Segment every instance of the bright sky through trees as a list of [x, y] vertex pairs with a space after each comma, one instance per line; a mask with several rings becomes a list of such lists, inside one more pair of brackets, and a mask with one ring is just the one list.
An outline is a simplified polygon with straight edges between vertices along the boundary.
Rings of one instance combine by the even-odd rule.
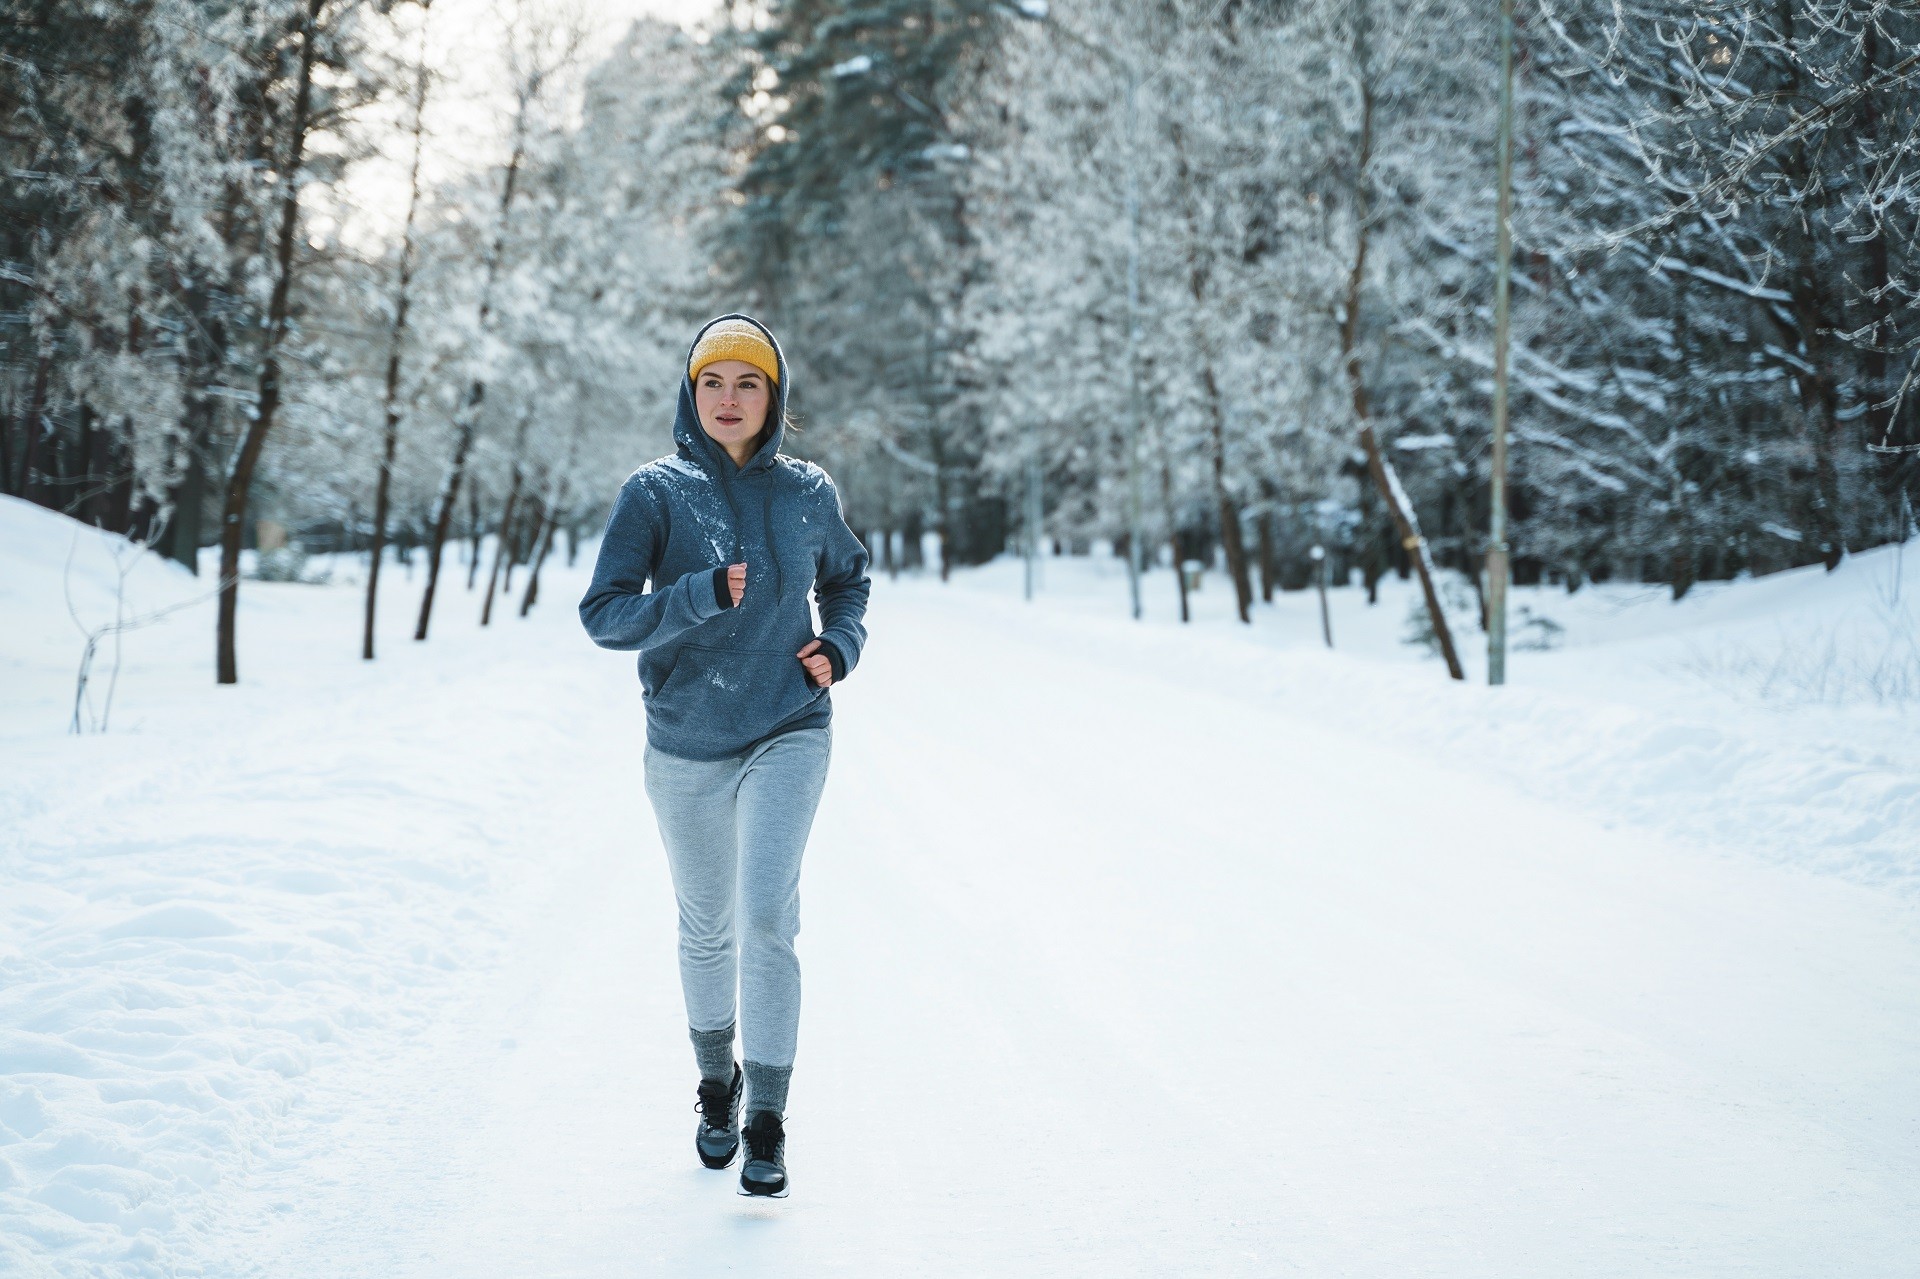
[[[430, 17], [429, 60], [439, 77], [430, 97], [427, 111], [431, 143], [422, 163], [430, 188], [456, 172], [499, 160], [505, 142], [509, 87], [503, 56], [507, 28], [517, 7], [533, 18], [557, 21], [576, 16], [590, 32], [583, 53], [583, 67], [597, 61], [638, 19], [654, 17], [688, 27], [715, 8], [711, 0], [433, 0]], [[379, 158], [354, 167], [344, 185], [343, 196], [351, 204], [319, 228], [361, 241], [394, 235], [404, 212], [407, 147], [403, 125], [404, 103], [396, 98], [369, 111], [365, 121]], [[420, 14], [402, 10], [396, 56], [412, 59]]]

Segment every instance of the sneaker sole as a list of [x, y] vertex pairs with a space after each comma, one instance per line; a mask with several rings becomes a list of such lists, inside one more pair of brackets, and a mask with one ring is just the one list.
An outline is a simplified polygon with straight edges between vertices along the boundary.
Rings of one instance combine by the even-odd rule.
[[750, 1190], [743, 1186], [737, 1189], [736, 1193], [742, 1197], [783, 1199], [789, 1196], [790, 1184], [783, 1183], [779, 1189], [770, 1191]]

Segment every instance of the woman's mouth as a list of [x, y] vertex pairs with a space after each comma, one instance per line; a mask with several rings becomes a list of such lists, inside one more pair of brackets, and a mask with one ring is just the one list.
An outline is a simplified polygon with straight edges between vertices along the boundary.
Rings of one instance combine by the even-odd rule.
[[721, 413], [716, 415], [716, 422], [722, 425], [726, 425], [730, 426], [740, 423], [743, 419], [741, 416]]

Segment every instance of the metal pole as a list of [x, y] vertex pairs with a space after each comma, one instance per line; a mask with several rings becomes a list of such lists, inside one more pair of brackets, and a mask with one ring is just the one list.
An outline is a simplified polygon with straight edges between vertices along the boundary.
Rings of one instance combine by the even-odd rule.
[[1028, 486], [1029, 490], [1026, 519], [1022, 522], [1026, 525], [1024, 564], [1024, 600], [1031, 601], [1033, 597], [1036, 560], [1038, 545], [1032, 520], [1032, 507], [1031, 494], [1034, 464], [1030, 458], [1028, 464]]
[[1027, 528], [1033, 529], [1033, 590], [1041, 590], [1041, 571], [1046, 560], [1046, 504], [1043, 499], [1046, 476], [1041, 469], [1041, 452], [1038, 439], [1033, 450], [1033, 471], [1027, 472]]
[[[1128, 458], [1128, 570], [1133, 618], [1142, 618], [1141, 587], [1143, 555], [1140, 441], [1142, 433], [1142, 414], [1138, 352], [1140, 342], [1139, 323], [1140, 205], [1138, 167], [1135, 143], [1138, 131], [1138, 99], [1140, 88], [1163, 72], [1144, 78], [1140, 69], [1115, 57], [1103, 44], [1088, 39], [1047, 15], [1043, 6], [1015, 7], [1021, 15], [1036, 21], [1047, 21], [1055, 30], [1127, 78], [1125, 158], [1126, 214], [1128, 225], [1127, 275], [1128, 305], [1127, 353], [1129, 410], [1127, 446]], [[1217, 14], [1224, 0], [1220, 0], [1212, 11]]]
[[1029, 533], [1028, 599], [1040, 588], [1044, 535], [1043, 475], [1039, 451], [1039, 440], [1036, 433], [1035, 448], [1029, 460], [1027, 524]]
[[1129, 539], [1128, 570], [1133, 619], [1139, 620], [1143, 614], [1141, 595], [1142, 552], [1142, 508], [1139, 445], [1142, 428], [1138, 354], [1139, 326], [1140, 207], [1136, 150], [1138, 77], [1130, 71], [1127, 93], [1126, 208], [1128, 227], [1127, 285], [1129, 414], [1127, 449]]
[[1326, 552], [1322, 546], [1316, 544], [1311, 548], [1310, 558], [1314, 562], [1324, 641], [1326, 646], [1331, 649], [1334, 645], [1331, 633], [1329, 604], [1327, 593], [1327, 582], [1328, 568]]
[[1491, 528], [1487, 556], [1488, 684], [1500, 686], [1506, 682], [1507, 607], [1510, 561], [1507, 534], [1507, 461], [1511, 246], [1514, 0], [1501, 0], [1500, 39], [1502, 74], [1499, 97], [1494, 360], [1491, 472]]

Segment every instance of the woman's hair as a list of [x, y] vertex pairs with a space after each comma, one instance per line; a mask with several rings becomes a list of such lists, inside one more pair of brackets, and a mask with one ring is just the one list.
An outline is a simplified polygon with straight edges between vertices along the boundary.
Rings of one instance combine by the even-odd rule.
[[[771, 403], [769, 409], [768, 419], [754, 439], [754, 447], [756, 451], [765, 444], [775, 425]], [[779, 424], [787, 434], [798, 434], [801, 429], [797, 420], [791, 412], [786, 411], [783, 404], [780, 414]]]

